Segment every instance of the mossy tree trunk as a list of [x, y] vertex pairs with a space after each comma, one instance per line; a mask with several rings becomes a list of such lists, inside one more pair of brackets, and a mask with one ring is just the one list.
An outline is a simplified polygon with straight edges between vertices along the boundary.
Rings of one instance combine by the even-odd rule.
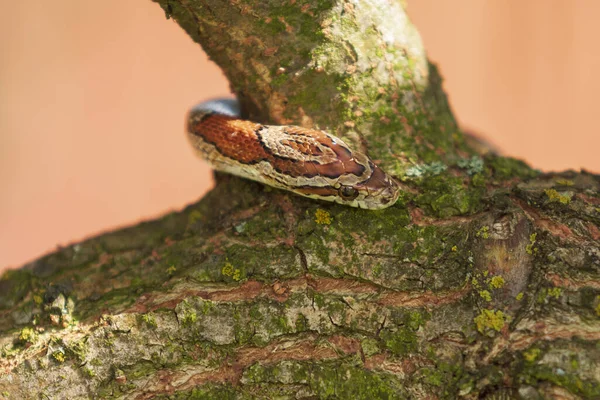
[[476, 150], [458, 128], [447, 103], [436, 68], [428, 62], [420, 39], [399, 1], [353, 0], [155, 0], [224, 70], [248, 117], [262, 122], [299, 124], [327, 129], [363, 150], [402, 182], [404, 192], [396, 206], [380, 211], [368, 211], [313, 201], [227, 175], [218, 175], [216, 187], [202, 200], [177, 213], [64, 248], [18, 270], [6, 272], [0, 281], [0, 398], [264, 398], [529, 398], [600, 398], [600, 177], [587, 173], [540, 174], [519, 161]]

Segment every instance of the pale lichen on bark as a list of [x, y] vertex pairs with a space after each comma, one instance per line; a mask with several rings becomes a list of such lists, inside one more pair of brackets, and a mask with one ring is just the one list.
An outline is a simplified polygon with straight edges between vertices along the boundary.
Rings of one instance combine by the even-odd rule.
[[218, 175], [216, 188], [197, 204], [154, 221], [107, 234], [61, 249], [1, 278], [0, 283], [0, 397], [15, 398], [153, 398], [460, 398], [592, 398], [600, 396], [600, 243], [600, 177], [583, 172], [542, 175], [515, 159], [479, 154], [467, 145], [452, 116], [436, 68], [427, 61], [421, 41], [400, 3], [380, 0], [323, 1], [159, 0], [160, 4], [223, 69], [250, 118], [271, 123], [294, 123], [327, 128], [365, 150], [403, 183], [404, 193], [393, 208], [372, 212], [312, 201], [227, 175]]

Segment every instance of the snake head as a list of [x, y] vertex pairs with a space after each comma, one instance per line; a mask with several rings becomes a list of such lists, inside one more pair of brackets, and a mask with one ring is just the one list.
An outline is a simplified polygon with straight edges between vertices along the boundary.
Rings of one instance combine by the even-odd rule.
[[207, 159], [216, 169], [260, 182], [304, 196], [365, 209], [381, 209], [394, 205], [400, 192], [399, 184], [373, 163], [364, 153], [354, 150], [339, 138], [322, 130], [286, 125], [264, 125], [239, 118], [239, 108], [236, 100], [220, 100], [203, 103], [192, 110], [188, 120], [188, 138], [199, 155]]

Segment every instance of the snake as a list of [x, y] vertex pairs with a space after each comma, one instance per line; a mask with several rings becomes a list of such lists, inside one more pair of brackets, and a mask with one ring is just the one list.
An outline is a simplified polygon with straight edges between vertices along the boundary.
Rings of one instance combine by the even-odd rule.
[[266, 125], [241, 118], [240, 105], [236, 99], [218, 99], [200, 103], [189, 111], [187, 121], [187, 136], [196, 154], [207, 161], [216, 170], [228, 173], [307, 197], [370, 210], [382, 209], [393, 205], [399, 197], [400, 189], [398, 182], [379, 167], [365, 153], [354, 150], [341, 139], [325, 131], [290, 125]]

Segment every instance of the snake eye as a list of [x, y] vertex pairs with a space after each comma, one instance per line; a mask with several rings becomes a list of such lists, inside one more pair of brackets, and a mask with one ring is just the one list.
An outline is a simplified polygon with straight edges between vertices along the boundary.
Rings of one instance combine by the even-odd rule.
[[358, 190], [350, 186], [341, 186], [338, 191], [339, 195], [345, 200], [351, 200], [355, 199], [358, 195]]

